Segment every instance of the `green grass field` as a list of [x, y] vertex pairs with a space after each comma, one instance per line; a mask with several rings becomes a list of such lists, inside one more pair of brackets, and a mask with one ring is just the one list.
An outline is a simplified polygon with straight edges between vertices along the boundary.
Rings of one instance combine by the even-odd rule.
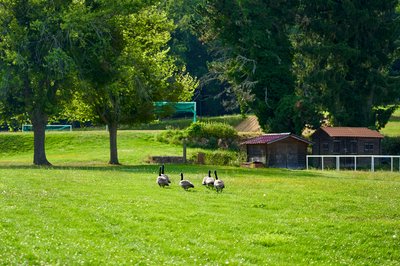
[[[162, 189], [155, 182], [159, 166], [144, 163], [148, 155], [180, 155], [181, 147], [154, 142], [154, 132], [120, 131], [119, 136], [119, 155], [123, 166], [108, 166], [108, 143], [107, 132], [51, 133], [47, 134], [47, 155], [54, 166], [49, 168], [32, 166], [32, 134], [13, 133], [0, 133], [0, 265], [223, 265], [400, 265], [400, 173], [378, 172], [295, 171], [280, 169], [250, 169], [201, 165], [166, 165], [166, 173], [172, 177], [171, 187]], [[220, 195], [201, 186], [201, 180], [209, 169], [218, 169], [219, 177], [226, 182], [226, 188]], [[178, 186], [180, 171], [196, 185], [194, 190], [186, 192]], [[189, 154], [197, 151], [189, 149]]]

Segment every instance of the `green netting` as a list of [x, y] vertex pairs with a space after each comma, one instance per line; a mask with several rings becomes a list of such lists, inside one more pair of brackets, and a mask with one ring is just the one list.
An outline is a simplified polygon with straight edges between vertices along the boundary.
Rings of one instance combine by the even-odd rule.
[[164, 107], [169, 107], [173, 108], [175, 112], [188, 112], [193, 113], [193, 122], [196, 122], [197, 120], [196, 106], [196, 102], [154, 102], [154, 106], [156, 107], [156, 113], [158, 108], [158, 110], [160, 110]]

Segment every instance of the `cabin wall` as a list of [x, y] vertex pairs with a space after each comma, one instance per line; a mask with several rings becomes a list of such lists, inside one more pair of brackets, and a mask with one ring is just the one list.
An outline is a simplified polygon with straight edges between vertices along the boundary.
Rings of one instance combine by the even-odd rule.
[[247, 162], [262, 162], [266, 166], [270, 167], [285, 168], [297, 169], [301, 168], [305, 168], [307, 151], [308, 144], [291, 138], [287, 138], [270, 144], [247, 144]]
[[278, 142], [275, 142], [268, 145], [267, 155], [268, 161], [267, 165], [270, 167], [284, 168], [297, 169], [301, 168], [305, 168], [307, 151], [308, 144], [291, 138], [287, 138]]
[[267, 151], [267, 145], [265, 144], [256, 144], [254, 145], [247, 145], [247, 161], [250, 162], [260, 162], [266, 165], [267, 161], [266, 157]]
[[[311, 136], [314, 143], [312, 150], [313, 155], [378, 155], [382, 154], [381, 138], [372, 138], [350, 137], [331, 137], [323, 131], [318, 131]], [[345, 167], [354, 167], [354, 158], [340, 158], [340, 164]], [[336, 158], [324, 158], [324, 164], [326, 168], [336, 168]], [[370, 158], [360, 158], [356, 160], [358, 166], [366, 166], [370, 164]], [[317, 167], [321, 166], [321, 159], [314, 159], [310, 162]]]
[[381, 139], [377, 138], [366, 138], [348, 137], [344, 137], [332, 138], [325, 134], [319, 134], [313, 137], [313, 154], [318, 155], [380, 155], [382, 152]]

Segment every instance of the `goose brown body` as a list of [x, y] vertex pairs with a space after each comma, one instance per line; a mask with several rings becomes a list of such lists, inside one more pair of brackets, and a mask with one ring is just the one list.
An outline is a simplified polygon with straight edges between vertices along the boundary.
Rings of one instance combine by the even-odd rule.
[[217, 173], [216, 169], [214, 172], [215, 175], [215, 179], [214, 186], [217, 192], [218, 194], [218, 192], [222, 192], [222, 191], [225, 187], [224, 182], [222, 180], [218, 179]]
[[215, 182], [214, 178], [211, 177], [211, 172], [209, 169], [208, 174], [208, 176], [206, 176], [203, 178], [202, 185], [206, 186], [208, 188], [213, 188], [214, 186], [214, 180]]
[[183, 179], [183, 173], [181, 173], [181, 180], [179, 184], [183, 189], [187, 191], [190, 188], [194, 188], [194, 186], [190, 181], [186, 180]]
[[164, 175], [162, 175], [162, 167], [160, 167], [159, 170], [159, 176], [158, 176], [156, 181], [159, 186], [164, 188], [165, 186], [169, 186], [170, 180], [169, 182], [169, 178]]

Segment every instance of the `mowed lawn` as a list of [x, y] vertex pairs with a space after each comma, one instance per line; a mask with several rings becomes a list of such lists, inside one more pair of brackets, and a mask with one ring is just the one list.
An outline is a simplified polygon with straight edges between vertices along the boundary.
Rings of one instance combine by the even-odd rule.
[[[295, 171], [279, 169], [249, 169], [203, 165], [166, 165], [166, 172], [172, 179], [171, 187], [162, 189], [155, 182], [159, 166], [145, 163], [147, 155], [179, 155], [182, 147], [160, 144], [154, 141], [151, 133], [120, 132], [120, 158], [124, 166], [106, 166], [108, 155], [107, 135], [102, 132], [69, 132], [48, 134], [48, 158], [55, 166], [49, 168], [31, 167], [30, 136], [25, 134], [0, 134], [0, 265], [56, 265], [220, 265], [224, 264], [239, 265], [399, 265], [400, 257], [400, 173], [378, 172]], [[201, 186], [201, 180], [209, 169], [218, 171], [220, 179], [225, 181], [226, 187], [222, 194]], [[187, 192], [178, 186], [180, 171], [196, 185], [194, 190]]]

